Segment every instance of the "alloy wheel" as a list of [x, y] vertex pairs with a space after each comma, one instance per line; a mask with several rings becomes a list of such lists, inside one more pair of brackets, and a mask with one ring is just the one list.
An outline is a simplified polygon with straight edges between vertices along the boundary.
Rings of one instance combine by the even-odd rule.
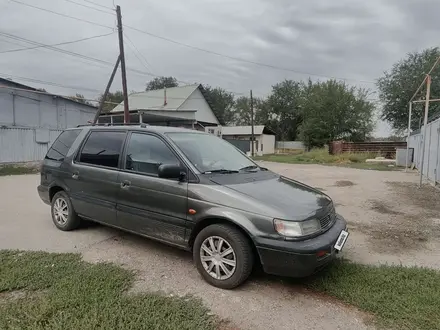
[[203, 241], [200, 250], [200, 259], [203, 267], [210, 276], [218, 280], [225, 280], [231, 277], [234, 273], [236, 269], [236, 255], [230, 243], [222, 237], [216, 236], [210, 236]]
[[55, 200], [53, 210], [55, 220], [59, 225], [64, 226], [66, 223], [68, 219], [69, 212], [68, 205], [65, 199], [60, 197]]

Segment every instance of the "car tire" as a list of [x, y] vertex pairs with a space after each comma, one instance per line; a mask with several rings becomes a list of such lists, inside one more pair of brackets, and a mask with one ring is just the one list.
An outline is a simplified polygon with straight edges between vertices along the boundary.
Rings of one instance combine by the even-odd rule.
[[[232, 289], [237, 287], [243, 283], [248, 278], [252, 271], [254, 262], [254, 257], [250, 241], [243, 233], [234, 226], [223, 224], [214, 224], [203, 229], [196, 237], [193, 248], [193, 258], [199, 272], [207, 282], [216, 287], [224, 289]], [[217, 250], [220, 244], [220, 251]], [[211, 247], [214, 243], [214, 248]]]
[[61, 230], [65, 231], [69, 231], [78, 228], [80, 224], [80, 219], [74, 210], [73, 206], [69, 197], [66, 192], [62, 191], [58, 191], [53, 197], [51, 203], [51, 211], [52, 219], [56, 227]]

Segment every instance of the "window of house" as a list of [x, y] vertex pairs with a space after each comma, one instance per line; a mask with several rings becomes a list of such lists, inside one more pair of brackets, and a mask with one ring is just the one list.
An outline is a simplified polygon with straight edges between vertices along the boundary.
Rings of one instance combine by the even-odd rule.
[[133, 133], [128, 144], [127, 148], [125, 164], [126, 169], [151, 175], [157, 176], [159, 166], [163, 164], [181, 164], [177, 158], [167, 145], [160, 139], [153, 135], [137, 133]]
[[215, 134], [215, 130], [211, 128], [209, 128], [208, 131], [209, 134]]
[[122, 147], [126, 133], [121, 131], [94, 131], [89, 136], [80, 155], [79, 162], [114, 168], [117, 168]]
[[79, 128], [74, 130], [67, 130], [61, 133], [49, 149], [45, 158], [48, 159], [58, 161], [63, 161], [73, 143], [76, 139], [81, 131]]
[[263, 153], [263, 144], [261, 144], [261, 150]]

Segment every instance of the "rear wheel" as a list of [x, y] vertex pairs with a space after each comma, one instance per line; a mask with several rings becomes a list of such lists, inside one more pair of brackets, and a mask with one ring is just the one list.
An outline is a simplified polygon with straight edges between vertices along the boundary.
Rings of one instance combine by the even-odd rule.
[[80, 219], [74, 210], [71, 202], [66, 192], [62, 191], [58, 191], [53, 197], [51, 203], [51, 209], [52, 219], [56, 227], [61, 230], [65, 231], [69, 231], [78, 228], [80, 224]]
[[216, 224], [204, 228], [196, 237], [193, 248], [193, 258], [199, 272], [207, 282], [214, 286], [225, 289], [232, 289], [243, 283], [249, 276], [252, 270], [254, 258], [249, 239], [236, 228], [230, 225], [220, 224]]

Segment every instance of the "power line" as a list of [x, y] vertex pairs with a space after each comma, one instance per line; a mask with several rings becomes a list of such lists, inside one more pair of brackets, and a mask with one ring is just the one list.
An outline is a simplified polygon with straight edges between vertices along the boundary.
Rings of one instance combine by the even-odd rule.
[[112, 10], [114, 10], [114, 8], [113, 8], [99, 4], [95, 2], [88, 0], [82, 0], [85, 2], [96, 5], [96, 6]]
[[125, 27], [133, 30], [150, 36], [156, 38], [172, 43], [180, 45], [188, 48], [207, 53], [222, 57], [227, 58], [234, 60], [270, 68], [278, 70], [285, 71], [312, 76], [334, 79], [347, 81], [356, 81], [366, 83], [370, 83], [375, 84], [375, 82], [373, 81], [360, 80], [348, 78], [337, 77], [299, 71], [294, 69], [281, 67], [265, 63], [253, 61], [238, 57], [228, 55], [209, 50], [181, 42], [168, 38], [151, 33], [131, 26], [125, 25]]
[[[0, 34], [12, 39], [26, 42], [32, 44], [40, 46], [45, 48], [51, 50], [75, 57], [90, 61], [96, 63], [105, 65], [113, 67], [114, 63], [104, 60], [92, 57], [78, 53], [70, 51], [37, 42], [24, 38], [9, 34], [8, 33], [0, 32]], [[152, 76], [159, 77], [151, 72], [146, 72], [131, 68], [127, 68], [128, 71], [139, 74], [145, 76]]]
[[4, 73], [0, 73], [1, 76], [4, 76], [19, 80], [31, 82], [35, 83], [39, 83], [45, 85], [64, 88], [73, 90], [77, 91], [81, 91], [96, 92], [100, 93], [101, 91], [97, 89], [88, 88], [77, 86], [71, 86], [42, 80], [31, 78], [12, 75]]
[[[18, 76], [13, 75], [4, 73], [0, 73], [0, 76], [8, 77], [14, 79], [28, 82], [37, 83], [44, 85], [58, 87], [75, 91], [76, 92], [80, 91], [91, 92], [102, 93], [102, 90], [84, 87], [67, 85], [48, 81], [33, 78]], [[163, 100], [163, 96], [145, 95], [139, 95], [141, 97], [146, 98], [159, 99]], [[182, 97], [167, 97], [167, 99], [185, 100], [188, 98]], [[130, 96], [135, 97], [139, 96], [138, 95], [139, 93], [135, 93]], [[203, 98], [195, 98], [198, 99], [205, 99]], [[48, 93], [51, 94], [53, 93]]]
[[[148, 61], [139, 50], [126, 33], [124, 33], [125, 38], [129, 41], [130, 44], [127, 44], [134, 54], [145, 68], [148, 70], [151, 70], [149, 66], [150, 66], [150, 63]], [[136, 53], [136, 52], [142, 57], [145, 62], [145, 64], [141, 59]], [[130, 45], [131, 43], [131, 47]]]
[[89, 37], [75, 40], [71, 41], [64, 42], [48, 45], [40, 45], [32, 47], [29, 47], [17, 49], [8, 50], [0, 52], [0, 54], [7, 53], [17, 52], [22, 51], [35, 49], [40, 48], [44, 48], [58, 46], [62, 45], [71, 44], [84, 41], [102, 37], [108, 36], [114, 33], [115, 32], [111, 32], [111, 33], [94, 36]]
[[[238, 61], [272, 69], [291, 72], [304, 75], [319, 77], [323, 78], [340, 80], [347, 81], [354, 81], [371, 84], [375, 84], [374, 81], [361, 80], [357, 79], [333, 76], [329, 76], [321, 74], [307, 72], [301, 71], [294, 69], [276, 66], [271, 64], [248, 60], [243, 58], [232, 56], [220, 53], [188, 44], [168, 38], [151, 33], [128, 25], [124, 26], [133, 30], [150, 36], [156, 38], [192, 49], [214, 55]], [[108, 28], [114, 30], [114, 28], [106, 25], [101, 24], [91, 21], [68, 15], [32, 5], [16, 0], [8, 0], [22, 5], [24, 5], [36, 9], [48, 12], [64, 17], [84, 22], [102, 27]]]
[[79, 21], [84, 22], [98, 26], [110, 29], [114, 31], [116, 27], [113, 27], [105, 25], [91, 21], [76, 17], [64, 14], [58, 12], [43, 8], [39, 7], [16, 0], [9, 0], [9, 1], [36, 9], [54, 14], [60, 16], [67, 18], [73, 19]]
[[64, 0], [64, 1], [72, 3], [77, 5], [83, 7], [95, 10], [106, 14], [114, 16], [114, 13], [100, 9], [94, 7], [79, 3], [75, 1], [71, 0]]

